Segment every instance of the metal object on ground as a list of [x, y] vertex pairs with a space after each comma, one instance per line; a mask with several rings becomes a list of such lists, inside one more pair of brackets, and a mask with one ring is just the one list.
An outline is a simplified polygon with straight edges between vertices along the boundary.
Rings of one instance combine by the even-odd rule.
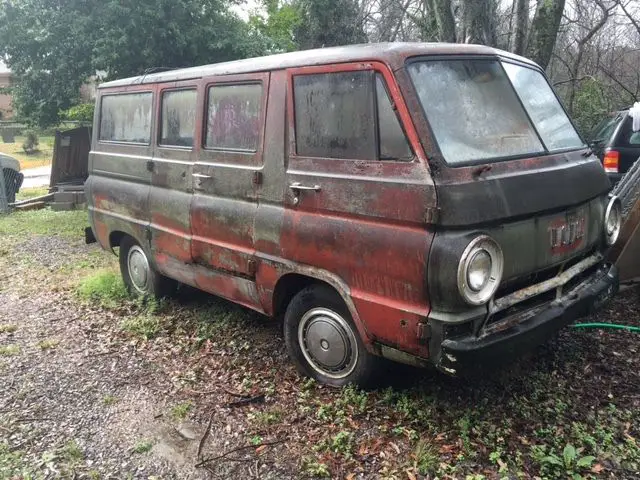
[[611, 193], [620, 199], [622, 206], [622, 218], [623, 222], [619, 237], [609, 254], [609, 259], [617, 265], [619, 269], [621, 282], [628, 281], [640, 276], [640, 161], [636, 161], [628, 171], [614, 187]]
[[15, 202], [15, 197], [20, 188], [24, 177], [20, 170], [19, 161], [16, 159], [7, 155], [0, 154], [0, 213], [9, 213], [9, 205]]

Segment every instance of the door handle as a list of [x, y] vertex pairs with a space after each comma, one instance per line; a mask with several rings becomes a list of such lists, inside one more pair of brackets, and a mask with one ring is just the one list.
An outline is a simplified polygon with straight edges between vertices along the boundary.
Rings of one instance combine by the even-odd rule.
[[154, 162], [151, 160], [150, 160], [146, 162], [146, 168], [149, 172], [153, 172], [154, 170]]
[[303, 185], [297, 182], [295, 182], [290, 185], [289, 186], [290, 189], [294, 191], [303, 191], [301, 190], [309, 191], [313, 191], [317, 192], [321, 190], [321, 189], [320, 185], [312, 185], [314, 186]]
[[192, 173], [192, 175], [194, 178], [203, 179], [211, 179], [212, 177], [212, 176], [204, 174], [196, 173]]
[[321, 190], [320, 185], [315, 185], [311, 186], [307, 185], [303, 185], [298, 182], [293, 183], [288, 186], [293, 192], [293, 204], [296, 205], [300, 202], [300, 191], [310, 191], [317, 192]]

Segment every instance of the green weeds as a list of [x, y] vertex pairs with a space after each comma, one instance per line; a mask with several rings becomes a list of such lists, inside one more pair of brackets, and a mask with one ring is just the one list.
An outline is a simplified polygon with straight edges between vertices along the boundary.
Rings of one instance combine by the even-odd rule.
[[189, 401], [181, 403], [175, 405], [171, 408], [170, 413], [171, 417], [176, 420], [181, 420], [185, 419], [193, 407], [193, 403]]
[[153, 447], [153, 442], [150, 440], [144, 439], [146, 440], [141, 440], [136, 443], [133, 448], [133, 452], [137, 454], [141, 454], [148, 453]]
[[19, 355], [21, 350], [19, 346], [14, 344], [12, 344], [8, 345], [0, 346], [0, 356], [14, 356]]
[[85, 301], [98, 304], [106, 308], [116, 308], [125, 301], [130, 298], [120, 275], [112, 270], [102, 270], [80, 280], [77, 289], [77, 293], [81, 299]]

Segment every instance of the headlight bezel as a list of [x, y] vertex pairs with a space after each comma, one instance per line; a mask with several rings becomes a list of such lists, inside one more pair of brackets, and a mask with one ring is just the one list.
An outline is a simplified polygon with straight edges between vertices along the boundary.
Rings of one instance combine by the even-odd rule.
[[[616, 196], [611, 196], [606, 208], [603, 220], [603, 232], [607, 246], [612, 246], [618, 240], [622, 226], [622, 208], [620, 199]], [[617, 222], [615, 227], [611, 233], [609, 233], [608, 228], [610, 217], [613, 213], [617, 215]]]
[[[502, 250], [498, 243], [491, 237], [487, 235], [479, 235], [472, 240], [466, 247], [461, 256], [458, 264], [457, 275], [457, 282], [458, 290], [461, 296], [466, 303], [476, 306], [486, 304], [495, 294], [501, 281], [504, 267], [504, 260]], [[480, 253], [481, 251], [485, 251], [489, 256], [491, 260], [490, 271], [486, 283], [477, 291], [470, 287], [468, 280], [469, 276], [469, 267], [476, 254]]]

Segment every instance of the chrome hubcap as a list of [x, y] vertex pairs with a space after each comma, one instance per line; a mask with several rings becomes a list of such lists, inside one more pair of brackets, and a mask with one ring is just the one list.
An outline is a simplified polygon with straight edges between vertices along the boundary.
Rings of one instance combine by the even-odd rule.
[[139, 246], [135, 245], [129, 250], [128, 257], [128, 270], [132, 285], [139, 293], [146, 294], [148, 291], [148, 282], [150, 270], [148, 260], [143, 250]]
[[345, 377], [352, 373], [356, 365], [358, 357], [357, 344], [355, 335], [347, 321], [340, 315], [326, 308], [314, 308], [306, 313], [300, 321], [298, 331], [298, 340], [303, 354], [308, 363], [317, 371], [326, 376], [337, 379]]

